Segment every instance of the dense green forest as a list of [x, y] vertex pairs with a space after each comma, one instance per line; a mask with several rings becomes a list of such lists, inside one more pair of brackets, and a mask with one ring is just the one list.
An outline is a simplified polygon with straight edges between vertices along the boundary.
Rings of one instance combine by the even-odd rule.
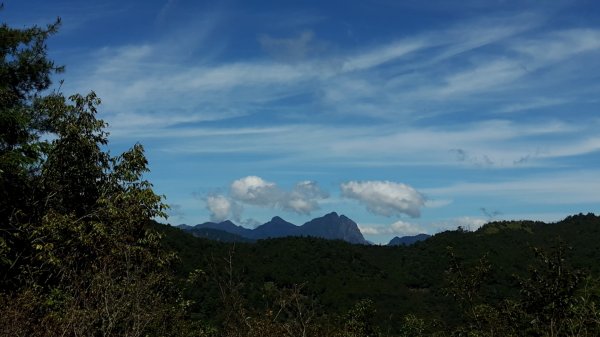
[[46, 40], [59, 29], [59, 21], [47, 26], [17, 29], [0, 25], [0, 219], [0, 336], [437, 336], [600, 336], [599, 294], [600, 218], [592, 214], [573, 216], [555, 224], [522, 221], [489, 223], [473, 233], [460, 229], [442, 233], [408, 247], [365, 246], [312, 238], [285, 238], [246, 243], [225, 243], [196, 238], [178, 229], [154, 221], [164, 216], [167, 206], [144, 177], [149, 167], [141, 144], [134, 144], [130, 150], [115, 156], [107, 151], [108, 137], [105, 123], [96, 117], [100, 99], [93, 93], [66, 97], [59, 91], [50, 90], [53, 76], [64, 70], [47, 58]]
[[[444, 232], [410, 246], [374, 246], [354, 245], [346, 242], [312, 238], [289, 238], [261, 240], [256, 243], [222, 243], [196, 238], [178, 229], [162, 225], [157, 225], [165, 234], [165, 244], [179, 253], [178, 273], [183, 277], [197, 268], [203, 271], [205, 281], [189, 290], [193, 298], [202, 299], [191, 310], [204, 319], [210, 321], [222, 306], [219, 293], [223, 282], [220, 278], [224, 272], [231, 273], [238, 288], [240, 299], [250, 311], [267, 312], [272, 305], [269, 291], [273, 289], [301, 289], [315, 315], [331, 316], [341, 318], [357, 304], [366, 299], [372, 303], [372, 317], [382, 331], [397, 334], [402, 332], [405, 317], [419, 317], [432, 333], [437, 329], [456, 329], [465, 324], [471, 324], [473, 317], [464, 314], [464, 305], [487, 306], [486, 310], [498, 310], [509, 302], [514, 305], [528, 299], [524, 298], [528, 285], [541, 292], [549, 291], [551, 296], [560, 296], [551, 292], [570, 291], [571, 301], [579, 298], [586, 291], [590, 301], [599, 294], [595, 278], [600, 274], [600, 248], [596, 242], [600, 235], [600, 216], [579, 214], [552, 224], [528, 221], [492, 222], [473, 232], [460, 229]], [[555, 289], [542, 289], [549, 286], [546, 282], [556, 282]], [[539, 303], [540, 309], [557, 303]], [[500, 310], [493, 315], [505, 316]], [[474, 303], [463, 303], [466, 297]]]

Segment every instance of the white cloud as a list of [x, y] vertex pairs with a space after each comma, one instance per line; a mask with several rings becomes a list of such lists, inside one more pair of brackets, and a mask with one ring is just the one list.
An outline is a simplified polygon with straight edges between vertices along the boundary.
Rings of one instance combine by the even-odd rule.
[[242, 211], [242, 207], [234, 201], [222, 195], [211, 195], [206, 198], [206, 208], [210, 211], [211, 221], [221, 222], [230, 218], [235, 220], [239, 220]]
[[232, 183], [230, 189], [231, 195], [235, 200], [252, 205], [266, 207], [277, 208], [302, 214], [309, 214], [313, 211], [319, 209], [319, 201], [328, 198], [328, 194], [321, 189], [315, 181], [304, 181], [297, 183], [291, 191], [285, 191], [279, 188], [275, 183], [269, 182], [257, 176], [248, 176], [237, 180]]
[[283, 201], [282, 206], [284, 209], [293, 211], [302, 214], [309, 214], [313, 211], [319, 209], [318, 201], [328, 198], [328, 194], [321, 189], [315, 181], [303, 181], [296, 184], [294, 188], [291, 192], [287, 193]]
[[278, 188], [275, 183], [268, 182], [257, 176], [248, 176], [234, 181], [231, 185], [230, 189], [232, 197], [242, 202], [254, 205], [263, 206], [273, 206], [282, 198], [282, 193]]
[[402, 221], [398, 221], [393, 223], [388, 226], [376, 225], [359, 225], [359, 228], [363, 234], [368, 235], [388, 235], [407, 236], [425, 233], [425, 231], [418, 225]]
[[341, 184], [342, 195], [348, 198], [355, 199], [366, 205], [368, 210], [372, 213], [387, 216], [406, 214], [412, 217], [416, 217], [420, 216], [420, 210], [425, 204], [425, 198], [420, 193], [410, 186], [400, 183], [385, 181], [352, 181]]

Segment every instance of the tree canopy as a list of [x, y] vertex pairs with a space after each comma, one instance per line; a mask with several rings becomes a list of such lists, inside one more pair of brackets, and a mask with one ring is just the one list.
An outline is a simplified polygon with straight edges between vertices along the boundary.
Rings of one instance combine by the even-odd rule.
[[181, 314], [176, 287], [168, 267], [174, 255], [161, 249], [159, 234], [147, 228], [148, 222], [157, 217], [164, 217], [166, 206], [143, 175], [149, 170], [142, 145], [136, 143], [130, 150], [113, 157], [106, 148], [108, 141], [105, 122], [96, 117], [101, 100], [92, 92], [86, 95], [75, 94], [67, 98], [58, 90], [50, 90], [53, 76], [64, 70], [48, 59], [46, 41], [60, 26], [59, 20], [44, 28], [36, 27], [17, 29], [1, 24], [0, 32], [0, 267], [2, 271], [0, 282], [0, 335], [20, 336], [143, 335], [169, 335], [175, 333], [173, 321]]

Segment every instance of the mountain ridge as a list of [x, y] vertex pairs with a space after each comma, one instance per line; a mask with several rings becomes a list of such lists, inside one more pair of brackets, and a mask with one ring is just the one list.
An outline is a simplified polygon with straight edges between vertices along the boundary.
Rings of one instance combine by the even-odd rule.
[[[211, 238], [217, 237], [214, 231], [221, 231], [225, 233], [237, 235], [245, 239], [256, 240], [294, 236], [301, 236], [314, 237], [335, 240], [341, 240], [355, 244], [369, 245], [370, 243], [365, 239], [357, 225], [354, 221], [344, 215], [338, 215], [335, 211], [320, 217], [315, 218], [299, 226], [285, 220], [278, 216], [273, 217], [271, 220], [253, 229], [246, 228], [235, 224], [231, 220], [226, 220], [222, 222], [207, 222], [193, 226], [185, 225], [177, 226], [183, 230], [189, 232], [197, 236], [203, 236], [201, 229], [211, 229]], [[231, 236], [226, 238], [230, 240]]]
[[276, 238], [280, 237], [293, 236], [298, 230], [298, 226], [295, 225], [285, 220], [278, 216], [275, 216], [269, 221], [255, 228], [253, 231], [254, 238]]
[[396, 236], [389, 241], [388, 246], [410, 245], [414, 244], [414, 243], [428, 239], [428, 238], [432, 236], [430, 235], [422, 233], [416, 235], [400, 237]]

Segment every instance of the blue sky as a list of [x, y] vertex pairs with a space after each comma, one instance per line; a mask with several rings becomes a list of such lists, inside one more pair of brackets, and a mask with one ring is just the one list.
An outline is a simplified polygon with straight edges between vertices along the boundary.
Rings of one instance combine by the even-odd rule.
[[49, 42], [51, 58], [65, 66], [63, 93], [96, 91], [103, 101], [99, 115], [110, 124], [111, 151], [117, 154], [139, 141], [145, 146], [150, 163], [149, 179], [172, 207], [169, 222], [193, 224], [227, 218], [251, 228], [277, 215], [298, 224], [334, 210], [356, 220], [368, 240], [384, 243], [395, 235], [436, 232], [461, 226], [474, 229], [489, 220], [518, 219], [556, 221], [572, 213], [600, 211], [600, 5], [595, 1], [314, 1], [142, 1], [6, 0], [1, 19], [14, 26], [44, 25], [60, 15], [63, 28]]

